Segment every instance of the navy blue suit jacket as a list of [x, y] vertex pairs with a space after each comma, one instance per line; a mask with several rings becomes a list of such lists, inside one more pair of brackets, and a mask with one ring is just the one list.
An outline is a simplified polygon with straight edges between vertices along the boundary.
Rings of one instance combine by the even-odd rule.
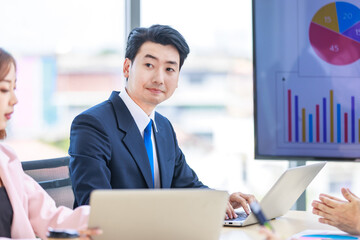
[[[141, 134], [132, 116], [123, 101], [119, 96], [119, 92], [114, 91], [108, 100], [89, 109], [77, 116], [74, 120], [71, 127], [69, 154], [71, 156], [70, 161], [70, 174], [75, 197], [74, 207], [81, 205], [89, 204], [89, 197], [92, 190], [97, 189], [122, 189], [151, 188], [153, 185], [151, 171], [144, 142]], [[155, 120], [157, 129], [154, 133], [162, 188], [196, 188], [207, 187], [200, 182], [196, 174], [188, 165], [183, 154], [178, 145], [174, 130], [169, 120], [158, 113], [155, 113]]]

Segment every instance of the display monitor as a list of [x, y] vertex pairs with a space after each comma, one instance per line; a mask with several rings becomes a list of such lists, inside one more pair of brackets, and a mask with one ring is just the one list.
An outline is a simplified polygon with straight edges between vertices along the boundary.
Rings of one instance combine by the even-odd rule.
[[255, 129], [255, 157], [259, 159], [277, 159], [352, 160], [360, 158], [360, 0], [337, 1], [323, 0], [253, 0], [254, 72]]

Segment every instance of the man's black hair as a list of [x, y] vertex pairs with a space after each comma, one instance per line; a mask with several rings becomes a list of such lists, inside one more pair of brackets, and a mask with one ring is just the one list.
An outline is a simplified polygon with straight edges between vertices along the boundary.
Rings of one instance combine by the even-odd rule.
[[130, 33], [128, 37], [126, 50], [125, 57], [129, 59], [133, 62], [140, 48], [144, 43], [148, 41], [156, 43], [163, 45], [170, 45], [174, 46], [177, 50], [180, 56], [180, 63], [179, 68], [180, 70], [187, 56], [190, 51], [189, 47], [184, 38], [178, 31], [169, 26], [165, 25], [153, 25], [148, 28], [141, 28], [141, 27], [133, 29]]

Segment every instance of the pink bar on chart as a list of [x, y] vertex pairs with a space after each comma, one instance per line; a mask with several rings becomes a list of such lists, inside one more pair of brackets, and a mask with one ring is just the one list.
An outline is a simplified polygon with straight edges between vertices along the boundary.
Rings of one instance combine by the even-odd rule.
[[320, 123], [319, 104], [317, 104], [316, 107], [316, 142], [320, 142]]
[[291, 142], [292, 140], [292, 131], [291, 114], [291, 91], [289, 88], [288, 93], [288, 141]]
[[348, 113], [344, 113], [344, 137], [345, 139], [344, 140], [346, 144], [348, 141]]

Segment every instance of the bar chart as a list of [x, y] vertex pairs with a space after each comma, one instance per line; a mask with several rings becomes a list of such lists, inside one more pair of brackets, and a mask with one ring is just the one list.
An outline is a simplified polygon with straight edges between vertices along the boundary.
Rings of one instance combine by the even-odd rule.
[[348, 153], [352, 149], [357, 152], [360, 151], [360, 95], [359, 91], [360, 87], [360, 78], [325, 78], [311, 77], [305, 78], [301, 77], [295, 72], [283, 72], [277, 74], [277, 119], [276, 124], [277, 144], [280, 149], [292, 149], [298, 151], [305, 152], [309, 151], [321, 154], [326, 151], [337, 151], [346, 150]]
[[[350, 110], [348, 111], [344, 110], [344, 106], [342, 104], [334, 102], [334, 90], [329, 90], [329, 93], [327, 97], [322, 97], [322, 102], [314, 103], [313, 110], [302, 107], [299, 103], [301, 97], [307, 98], [304, 96], [300, 96], [294, 93], [291, 89], [287, 89], [287, 114], [288, 118], [287, 120], [288, 142], [330, 143], [353, 143], [357, 142], [360, 143], [360, 118], [355, 119], [355, 96], [349, 96], [349, 102]], [[356, 135], [356, 128], [358, 132]], [[294, 125], [294, 134], [293, 131], [293, 127]]]

